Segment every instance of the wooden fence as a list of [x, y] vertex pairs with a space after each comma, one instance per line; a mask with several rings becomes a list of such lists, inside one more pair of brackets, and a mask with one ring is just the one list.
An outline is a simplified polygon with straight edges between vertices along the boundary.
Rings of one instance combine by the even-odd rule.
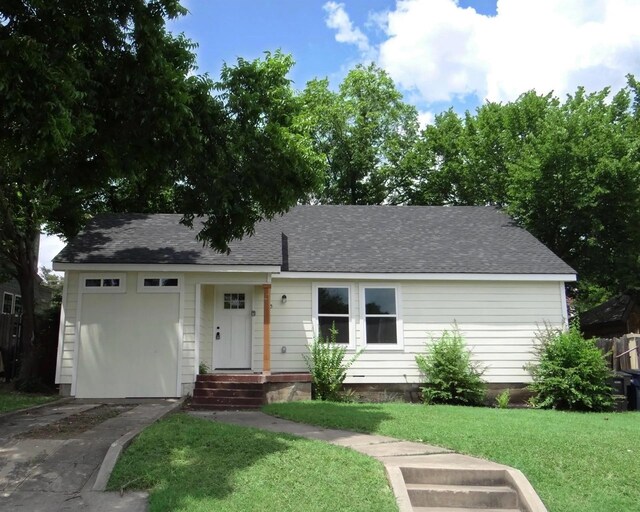
[[21, 352], [21, 343], [22, 319], [21, 315], [5, 314], [0, 314], [0, 370], [3, 374], [6, 382], [10, 381], [17, 376], [19, 369], [19, 360]]
[[618, 338], [613, 338], [607, 339], [603, 338], [596, 341], [597, 345], [603, 352], [607, 354], [607, 360], [610, 367], [615, 371], [622, 371], [632, 369], [640, 369], [639, 365], [640, 353], [640, 334], [628, 334]]

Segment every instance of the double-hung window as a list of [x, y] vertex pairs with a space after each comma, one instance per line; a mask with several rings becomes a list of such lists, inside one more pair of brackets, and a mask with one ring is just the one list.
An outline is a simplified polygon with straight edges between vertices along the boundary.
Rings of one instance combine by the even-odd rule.
[[4, 292], [3, 294], [2, 313], [7, 314], [12, 314], [13, 312], [13, 295], [12, 293]]
[[330, 285], [318, 285], [314, 287], [314, 304], [316, 312], [315, 319], [317, 323], [315, 332], [327, 340], [330, 336], [330, 331], [334, 326], [337, 331], [337, 342], [349, 345], [354, 341], [351, 326], [351, 312], [350, 289], [348, 286]]
[[362, 291], [362, 296], [364, 307], [364, 337], [367, 345], [374, 345], [380, 348], [402, 348], [402, 338], [398, 302], [398, 291], [397, 287], [371, 286], [363, 286]]

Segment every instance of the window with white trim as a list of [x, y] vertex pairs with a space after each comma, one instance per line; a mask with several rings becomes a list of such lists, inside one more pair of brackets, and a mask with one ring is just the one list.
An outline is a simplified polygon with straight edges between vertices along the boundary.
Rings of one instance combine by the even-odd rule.
[[168, 275], [146, 274], [140, 273], [138, 276], [138, 292], [156, 292], [161, 293], [163, 292], [176, 293], [180, 291], [180, 278], [175, 275]]
[[4, 292], [3, 294], [2, 313], [5, 314], [12, 314], [13, 312], [13, 295], [12, 293]]
[[83, 275], [81, 278], [83, 292], [88, 293], [124, 293], [126, 290], [126, 283], [125, 274], [109, 274], [99, 275]]
[[364, 287], [363, 291], [364, 305], [364, 327], [366, 344], [385, 345], [398, 345], [399, 341], [397, 291], [395, 287]]
[[349, 287], [343, 286], [318, 286], [316, 290], [317, 310], [317, 323], [319, 335], [326, 339], [330, 336], [330, 331], [334, 326], [338, 332], [336, 340], [339, 343], [349, 344], [351, 336], [350, 319], [350, 298]]
[[15, 295], [14, 300], [14, 304], [13, 311], [15, 315], [21, 315], [22, 313], [22, 300], [21, 295]]

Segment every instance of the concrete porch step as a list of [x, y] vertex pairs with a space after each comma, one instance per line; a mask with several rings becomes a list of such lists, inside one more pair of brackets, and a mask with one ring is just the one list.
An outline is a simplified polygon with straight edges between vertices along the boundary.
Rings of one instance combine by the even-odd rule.
[[518, 507], [518, 496], [514, 489], [503, 485], [499, 486], [495, 485], [488, 486], [470, 485], [455, 485], [406, 483], [406, 488], [413, 507], [441, 507], [476, 508], [513, 509]]
[[235, 383], [259, 383], [261, 384], [265, 382], [265, 376], [261, 374], [199, 374], [196, 379], [196, 382], [223, 382], [228, 383], [232, 382]]
[[207, 410], [214, 410], [227, 411], [231, 410], [252, 409], [260, 409], [263, 404], [255, 405], [244, 404], [242, 405], [218, 404], [197, 404], [192, 402], [192, 406], [194, 409]]
[[242, 407], [247, 406], [254, 406], [258, 407], [263, 405], [264, 401], [263, 397], [193, 397], [192, 404], [197, 406], [210, 405], [221, 405]]

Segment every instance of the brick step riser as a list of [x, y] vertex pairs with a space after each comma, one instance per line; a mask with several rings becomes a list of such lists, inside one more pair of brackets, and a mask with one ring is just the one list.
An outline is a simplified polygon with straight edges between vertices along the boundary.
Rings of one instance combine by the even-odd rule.
[[516, 492], [493, 492], [479, 491], [475, 490], [471, 487], [463, 491], [432, 490], [414, 489], [407, 489], [412, 506], [417, 507], [443, 507], [513, 509], [518, 507]]
[[401, 469], [405, 483], [410, 484], [429, 484], [479, 486], [503, 486], [507, 485], [505, 478], [504, 471], [496, 470], [455, 469], [439, 468], [411, 468], [403, 467]]
[[261, 389], [237, 389], [219, 388], [209, 389], [195, 388], [193, 394], [194, 398], [197, 397], [229, 397], [252, 398], [264, 398], [264, 391]]

